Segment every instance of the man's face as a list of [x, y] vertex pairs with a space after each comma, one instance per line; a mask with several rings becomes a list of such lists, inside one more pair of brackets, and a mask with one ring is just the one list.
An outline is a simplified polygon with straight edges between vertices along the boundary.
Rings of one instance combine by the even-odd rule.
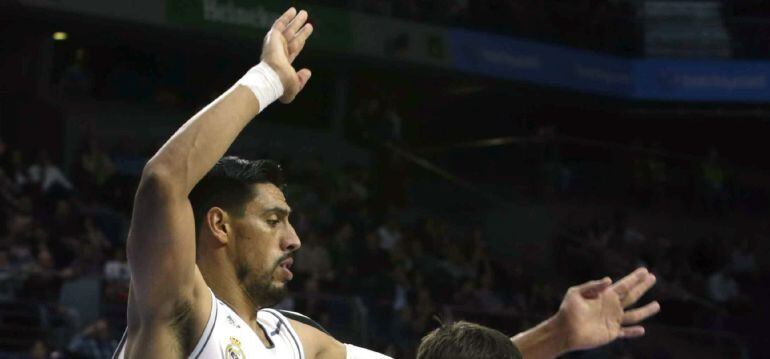
[[234, 245], [230, 250], [230, 256], [234, 259], [237, 277], [246, 292], [256, 304], [262, 307], [270, 306], [280, 301], [287, 293], [287, 283], [294, 276], [290, 270], [293, 261], [293, 254], [301, 245], [299, 238], [289, 221], [290, 208], [286, 202], [283, 192], [276, 186], [270, 183], [253, 185], [256, 196], [246, 204], [243, 217], [233, 218]]

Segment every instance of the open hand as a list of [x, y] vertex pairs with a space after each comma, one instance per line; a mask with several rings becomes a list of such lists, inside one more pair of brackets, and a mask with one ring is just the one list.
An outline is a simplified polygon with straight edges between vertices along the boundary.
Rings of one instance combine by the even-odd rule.
[[304, 10], [298, 11], [292, 7], [277, 19], [265, 37], [262, 52], [261, 59], [273, 68], [278, 74], [284, 88], [284, 93], [280, 99], [281, 103], [290, 103], [308, 82], [311, 76], [310, 70], [306, 68], [296, 71], [292, 64], [304, 47], [306, 41], [313, 31], [313, 26], [308, 21], [308, 13]]
[[655, 301], [637, 309], [625, 310], [637, 302], [656, 282], [655, 276], [648, 272], [646, 268], [639, 268], [613, 285], [610, 278], [589, 282], [570, 288], [564, 298], [557, 315], [559, 321], [566, 331], [567, 350], [575, 350], [590, 349], [607, 344], [618, 338], [638, 337], [644, 335], [645, 331], [638, 323], [659, 312], [661, 306]]

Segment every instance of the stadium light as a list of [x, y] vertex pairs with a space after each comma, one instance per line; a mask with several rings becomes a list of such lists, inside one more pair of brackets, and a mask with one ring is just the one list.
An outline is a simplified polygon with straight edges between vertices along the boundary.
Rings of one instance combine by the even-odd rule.
[[52, 38], [57, 41], [62, 41], [67, 40], [68, 36], [68, 33], [64, 32], [54, 32]]

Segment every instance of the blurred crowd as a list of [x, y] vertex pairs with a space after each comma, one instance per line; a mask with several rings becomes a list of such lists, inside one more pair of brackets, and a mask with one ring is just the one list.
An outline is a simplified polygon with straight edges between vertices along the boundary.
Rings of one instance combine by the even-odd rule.
[[[769, 179], [730, 164], [716, 149], [699, 156], [669, 153], [658, 144], [632, 144], [621, 148], [577, 141], [544, 126], [509, 148], [510, 152], [462, 152], [469, 183], [496, 182], [491, 188], [521, 191], [512, 196], [522, 207], [546, 206], [551, 211], [554, 235], [543, 243], [525, 247], [523, 238], [496, 238], [482, 212], [470, 217], [415, 198], [430, 198], [422, 189], [428, 187], [446, 203], [464, 200], [463, 191], [395, 156], [379, 143], [418, 147], [442, 128], [421, 132], [395, 98], [368, 96], [365, 91], [351, 91], [363, 97], [343, 120], [348, 140], [371, 151], [371, 162], [337, 167], [316, 158], [277, 158], [288, 172], [286, 194], [294, 210], [291, 219], [303, 243], [295, 262], [292, 294], [277, 307], [299, 311], [316, 320], [344, 341], [376, 349], [397, 358], [410, 358], [421, 336], [444, 320], [465, 319], [489, 325], [511, 335], [533, 325], [555, 312], [566, 287], [590, 279], [619, 275], [646, 264], [660, 281], [650, 296], [662, 302], [663, 312], [651, 323], [739, 335], [750, 340], [763, 334], [760, 320], [769, 314], [762, 304], [770, 298], [762, 284], [766, 282], [767, 245], [770, 228], [761, 224], [770, 210]], [[125, 311], [130, 275], [125, 254], [125, 240], [137, 178], [152, 150], [138, 150], [129, 138], [106, 146], [90, 133], [74, 152], [40, 150], [24, 144], [25, 138], [0, 138], [0, 358], [109, 358], [125, 326]], [[625, 54], [638, 50], [638, 30], [633, 3], [621, 0], [564, 1], [462, 0], [325, 0], [325, 4], [434, 24], [463, 27]], [[94, 55], [74, 46], [72, 61], [54, 68], [55, 89], [71, 99], [152, 101], [161, 105], [200, 104], [227, 78], [223, 73], [240, 73], [242, 67], [229, 58], [187, 56], [176, 52], [156, 56], [118, 44]], [[451, 172], [455, 152], [425, 155]], [[642, 357], [623, 342], [610, 348], [613, 357]], [[745, 1], [735, 12], [743, 15], [761, 10], [761, 1]], [[315, 123], [314, 107], [303, 107], [296, 117]], [[669, 348], [661, 341], [654, 350], [665, 358]], [[191, 77], [194, 68], [218, 68]], [[329, 86], [304, 91], [327, 92]], [[384, 82], [381, 75], [367, 82]]]
[[[356, 164], [335, 168], [318, 159], [280, 159], [288, 173], [287, 197], [295, 209], [292, 221], [303, 243], [294, 268], [297, 275], [290, 285], [294, 293], [276, 306], [302, 312], [344, 338], [398, 357], [410, 357], [422, 335], [439, 324], [436, 318], [477, 320], [513, 334], [555, 313], [566, 286], [588, 279], [621, 274], [644, 264], [661, 278], [654, 296], [666, 305], [681, 303], [689, 309], [664, 317], [666, 323], [728, 331], [747, 322], [735, 321], [755, 306], [752, 290], [761, 282], [757, 244], [769, 233], [747, 232], [745, 237], [671, 237], [665, 225], [638, 225], [639, 216], [633, 208], [589, 215], [565, 211], [553, 242], [553, 255], [527, 254], [527, 261], [512, 260], [490, 250], [489, 238], [479, 220], [451, 221], [442, 216], [412, 211], [408, 185], [397, 185], [375, 168]], [[129, 277], [124, 245], [132, 195], [144, 156], [125, 152], [120, 145], [105, 152], [93, 138], [81, 146], [70, 169], [65, 169], [44, 152], [33, 154], [0, 143], [0, 192], [2, 196], [0, 224], [0, 332], [5, 351], [20, 351], [31, 357], [108, 358], [125, 325], [125, 307]], [[724, 176], [712, 156], [703, 163], [704, 178], [714, 187], [715, 201], [719, 201]], [[638, 188], [645, 198], [656, 198], [647, 182], [660, 180], [658, 165], [647, 163], [643, 176], [645, 185]], [[553, 268], [543, 274], [530, 268]], [[630, 355], [622, 345], [618, 352]]]
[[0, 296], [2, 319], [0, 334], [6, 349], [20, 349], [31, 345], [30, 356], [37, 358], [49, 357], [47, 352], [72, 353], [72, 357], [103, 357], [115, 344], [115, 331], [111, 331], [107, 321], [101, 318], [87, 323], [77, 308], [67, 307], [62, 299], [69, 294], [71, 302], [83, 299], [78, 292], [67, 294], [64, 287], [83, 278], [98, 278], [97, 282], [103, 284], [105, 299], [119, 297], [124, 303], [129, 275], [123, 248], [129, 208], [114, 202], [120, 198], [115, 172], [107, 155], [94, 148], [83, 149], [72, 171], [65, 171], [43, 151], [32, 154], [8, 146], [0, 140]]

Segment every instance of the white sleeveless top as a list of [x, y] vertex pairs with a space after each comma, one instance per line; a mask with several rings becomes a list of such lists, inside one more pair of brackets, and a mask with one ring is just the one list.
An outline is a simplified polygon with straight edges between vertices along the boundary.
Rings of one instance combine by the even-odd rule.
[[[293, 329], [289, 320], [279, 311], [272, 309], [263, 309], [257, 312], [257, 323], [271, 344], [266, 347], [265, 345], [247, 323], [242, 320], [229, 306], [217, 298], [212, 291], [212, 307], [206, 327], [195, 348], [188, 358], [195, 359], [241, 359], [254, 358], [265, 359], [270, 358], [305, 359], [304, 351], [298, 335]], [[113, 358], [124, 359], [126, 333], [124, 335]]]

